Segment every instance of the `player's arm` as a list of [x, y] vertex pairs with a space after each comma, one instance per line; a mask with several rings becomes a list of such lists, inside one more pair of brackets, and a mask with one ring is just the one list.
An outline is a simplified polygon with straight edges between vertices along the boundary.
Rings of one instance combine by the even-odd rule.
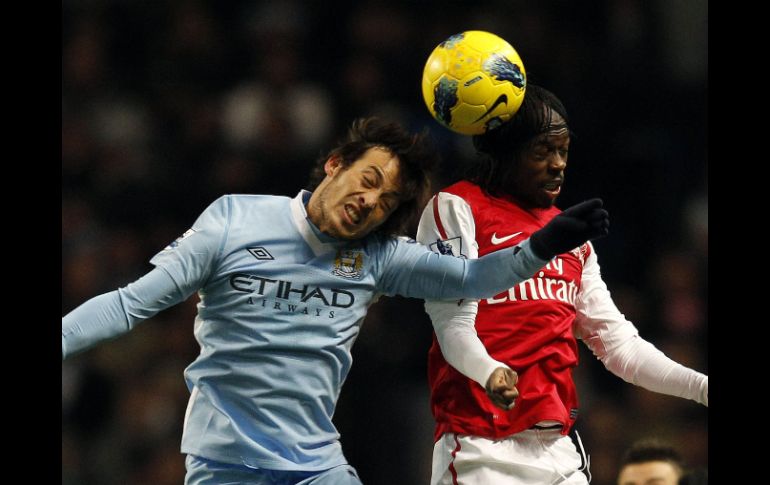
[[[475, 320], [479, 301], [475, 299], [462, 299], [460, 300], [426, 300], [425, 309], [431, 319], [441, 351], [447, 362], [464, 375], [474, 380], [487, 390], [494, 403], [504, 408], [508, 408], [518, 394], [515, 385], [518, 376], [504, 364], [492, 358], [485, 349], [475, 330]], [[417, 241], [436, 252], [467, 259], [478, 259], [478, 247], [475, 237], [475, 223], [471, 209], [463, 199], [452, 194], [439, 192], [429, 203], [423, 212], [417, 232]], [[501, 375], [493, 379], [492, 375], [496, 368]]]
[[675, 362], [649, 342], [640, 337], [636, 328], [616, 307], [601, 276], [597, 258], [593, 248], [587, 260], [583, 272], [581, 287], [576, 304], [577, 310], [575, 329], [576, 335], [581, 338], [599, 360], [613, 373], [628, 382], [655, 392], [691, 399], [708, 407], [708, 376]]
[[156, 268], [144, 276], [123, 288], [94, 297], [84, 303], [62, 318], [62, 359], [94, 345], [99, 342], [116, 337], [131, 330], [136, 324], [154, 315], [160, 311], [184, 300], [189, 296], [182, 293], [168, 273], [161, 269]]
[[202, 286], [209, 275], [215, 259], [221, 251], [226, 237], [229, 217], [229, 200], [225, 196], [211, 204], [196, 221], [191, 229], [150, 260], [157, 267], [141, 278], [125, 287], [90, 299], [62, 318], [62, 359], [90, 347], [104, 340], [116, 337], [131, 330], [137, 324], [162, 310], [185, 300]]
[[458, 258], [432, 252], [421, 245], [409, 244], [399, 240], [392, 243], [382, 276], [378, 284], [381, 292], [388, 295], [397, 294], [410, 297], [433, 299], [487, 298], [529, 278], [556, 255], [581, 245], [590, 239], [606, 235], [609, 223], [607, 212], [601, 208], [602, 203], [598, 198], [574, 206], [555, 217], [543, 228], [516, 246], [494, 252], [477, 259]]

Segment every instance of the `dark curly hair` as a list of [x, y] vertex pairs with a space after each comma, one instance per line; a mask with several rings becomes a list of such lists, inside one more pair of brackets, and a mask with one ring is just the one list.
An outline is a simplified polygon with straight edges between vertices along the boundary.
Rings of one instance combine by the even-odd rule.
[[[473, 136], [473, 144], [480, 156], [479, 161], [471, 166], [464, 177], [475, 183], [492, 195], [499, 196], [506, 192], [506, 184], [524, 152], [535, 140], [539, 135], [561, 127], [568, 127], [569, 119], [564, 105], [553, 93], [537, 85], [529, 84], [526, 89], [524, 100], [516, 114], [507, 122], [483, 134]], [[557, 113], [564, 120], [564, 124], [552, 125], [553, 113]], [[575, 134], [569, 131], [571, 137]]]
[[396, 236], [406, 235], [408, 230], [415, 226], [417, 219], [431, 194], [430, 176], [439, 160], [438, 154], [428, 137], [426, 129], [417, 134], [410, 133], [398, 123], [374, 117], [356, 119], [349, 130], [346, 137], [334, 148], [318, 159], [308, 181], [308, 190], [315, 190], [326, 176], [324, 165], [329, 158], [339, 158], [345, 170], [349, 167], [371, 148], [378, 147], [386, 149], [399, 158], [400, 188], [401, 199], [398, 207], [383, 224], [376, 229], [377, 233]]

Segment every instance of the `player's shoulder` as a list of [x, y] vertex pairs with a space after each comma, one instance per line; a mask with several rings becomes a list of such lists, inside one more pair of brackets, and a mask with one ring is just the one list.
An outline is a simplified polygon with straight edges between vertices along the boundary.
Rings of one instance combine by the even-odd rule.
[[284, 196], [265, 195], [257, 194], [226, 194], [219, 197], [208, 206], [205, 213], [218, 217], [224, 217], [231, 221], [236, 221], [244, 219], [252, 220], [256, 217], [277, 217], [283, 214], [288, 210], [291, 199]]
[[369, 235], [359, 242], [363, 250], [371, 254], [386, 254], [395, 251], [413, 251], [412, 247], [418, 247], [422, 245], [415, 239], [411, 237], [402, 235], [390, 235], [376, 232]]
[[226, 194], [219, 197], [222, 199], [226, 198], [232, 201], [236, 201], [242, 203], [250, 204], [270, 202], [277, 202], [288, 203], [291, 199], [290, 197], [278, 195], [260, 194]]
[[426, 206], [425, 211], [434, 211], [439, 208], [443, 211], [454, 211], [459, 209], [468, 208], [472, 206], [479, 205], [481, 200], [485, 197], [484, 193], [480, 187], [471, 182], [463, 180], [448, 186], [438, 191], [433, 197], [428, 205]]
[[361, 240], [360, 240], [359, 244], [369, 246], [386, 246], [395, 244], [412, 243], [417, 242], [412, 238], [405, 235], [387, 234], [380, 231], [376, 231], [371, 233]]
[[235, 209], [240, 210], [258, 208], [273, 208], [282, 206], [286, 206], [290, 203], [291, 198], [284, 196], [261, 194], [226, 194], [216, 200], [223, 201]]
[[439, 193], [451, 194], [460, 197], [464, 199], [469, 198], [473, 198], [483, 196], [483, 191], [479, 186], [472, 182], [465, 180], [461, 180], [440, 190]]

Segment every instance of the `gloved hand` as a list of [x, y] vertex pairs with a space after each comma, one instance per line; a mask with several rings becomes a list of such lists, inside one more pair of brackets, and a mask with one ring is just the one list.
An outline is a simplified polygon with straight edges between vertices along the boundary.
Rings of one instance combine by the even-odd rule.
[[557, 255], [573, 249], [592, 239], [598, 238], [608, 234], [609, 220], [608, 212], [602, 208], [603, 203], [601, 199], [595, 198], [575, 205], [565, 210], [555, 217], [545, 226], [531, 235], [530, 241], [533, 252], [542, 259], [550, 260]]

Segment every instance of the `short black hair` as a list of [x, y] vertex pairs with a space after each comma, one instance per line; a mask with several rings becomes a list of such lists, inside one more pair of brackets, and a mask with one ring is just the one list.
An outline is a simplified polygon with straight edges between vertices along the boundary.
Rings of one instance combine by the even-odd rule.
[[659, 461], [666, 462], [672, 465], [681, 476], [684, 472], [684, 465], [681, 456], [674, 447], [669, 444], [654, 438], [647, 438], [634, 442], [632, 445], [625, 453], [621, 461], [621, 470], [628, 465]]
[[[466, 177], [492, 195], [498, 196], [505, 192], [506, 183], [525, 150], [533, 143], [538, 136], [554, 129], [551, 125], [554, 112], [560, 115], [569, 130], [569, 120], [566, 109], [557, 96], [543, 87], [530, 83], [526, 89], [524, 99], [516, 114], [508, 121], [497, 127], [482, 134], [473, 136], [473, 144], [481, 158], [470, 167]], [[574, 134], [570, 131], [570, 137]]]
[[392, 236], [406, 235], [408, 231], [416, 225], [416, 221], [431, 195], [431, 175], [439, 160], [438, 152], [428, 138], [427, 128], [419, 133], [411, 133], [398, 123], [377, 117], [357, 118], [352, 124], [345, 138], [326, 154], [320, 157], [311, 173], [308, 185], [308, 190], [315, 190], [326, 176], [324, 165], [329, 158], [340, 158], [342, 168], [346, 169], [359, 159], [370, 148], [379, 147], [387, 150], [399, 158], [400, 187], [399, 192], [401, 196], [399, 206], [375, 232]]

